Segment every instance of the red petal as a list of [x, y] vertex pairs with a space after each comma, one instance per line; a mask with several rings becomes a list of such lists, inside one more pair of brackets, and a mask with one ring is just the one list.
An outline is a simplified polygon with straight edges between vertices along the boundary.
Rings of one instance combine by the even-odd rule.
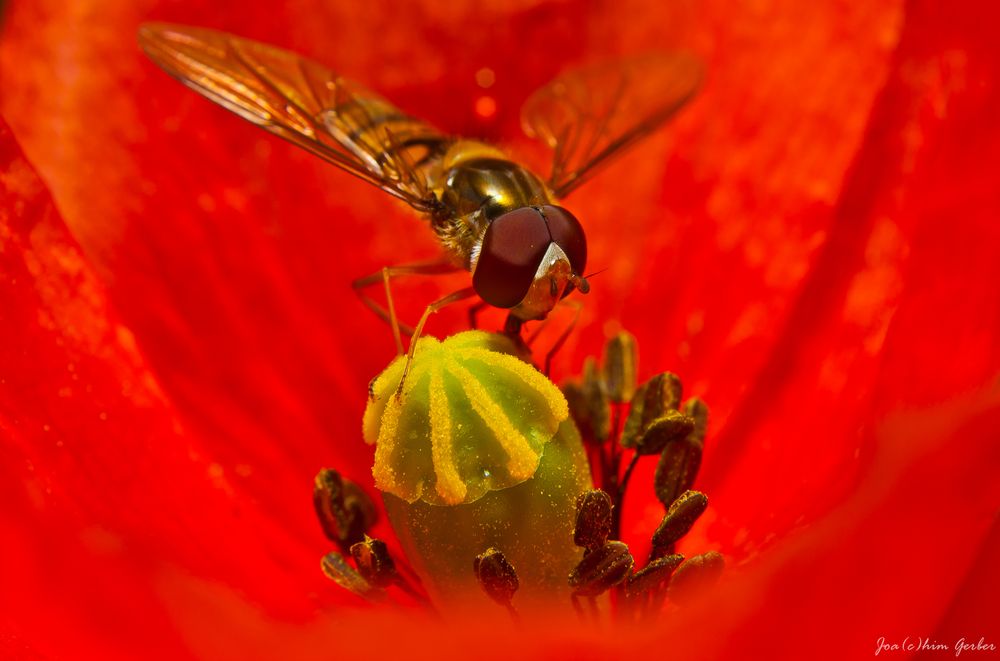
[[[995, 522], [1000, 489], [993, 474], [1000, 463], [1000, 394], [997, 390], [1000, 324], [995, 287], [1000, 278], [997, 178], [1000, 173], [1000, 141], [993, 112], [1000, 102], [1000, 63], [992, 36], [978, 16], [920, 6], [909, 12], [891, 76], [872, 115], [865, 144], [853, 167], [835, 214], [845, 236], [814, 272], [771, 366], [767, 368], [713, 449], [723, 457], [704, 478], [720, 518], [708, 534], [726, 546], [736, 528], [750, 547], [794, 524], [804, 526], [764, 552], [731, 587], [745, 606], [714, 605], [735, 621], [760, 604], [792, 604], [779, 617], [746, 622], [718, 652], [722, 657], [765, 649], [778, 656], [807, 653], [812, 658], [841, 658], [872, 653], [878, 637], [932, 636]], [[972, 593], [961, 614], [989, 608]], [[996, 633], [988, 629], [962, 631], [969, 639]]]
[[[0, 564], [4, 569], [4, 597], [0, 619], [13, 621], [5, 635], [24, 639], [42, 653], [68, 659], [82, 649], [141, 650], [153, 639], [166, 656], [177, 656], [188, 644], [177, 632], [203, 616], [201, 590], [266, 604], [267, 614], [297, 619], [341, 598], [316, 571], [316, 557], [324, 545], [315, 526], [288, 530], [281, 521], [267, 519], [197, 438], [184, 430], [137, 349], [129, 331], [121, 325], [54, 208], [44, 187], [22, 155], [5, 124], [0, 126], [0, 296], [3, 302], [4, 342], [0, 344], [0, 402], [0, 479], [2, 503]], [[305, 510], [309, 507], [308, 480], [299, 491]]]
[[[761, 531], [779, 532], [794, 522], [792, 512], [821, 512], [853, 486], [857, 455], [875, 452], [861, 440], [886, 415], [902, 409], [935, 405], [957, 394], [980, 388], [997, 376], [1000, 359], [1000, 310], [996, 305], [996, 283], [1000, 281], [1000, 232], [995, 221], [1000, 205], [994, 184], [1000, 175], [1000, 139], [993, 127], [993, 109], [1000, 100], [994, 88], [1000, 69], [987, 58], [993, 49], [988, 36], [976, 30], [973, 17], [949, 15], [948, 21], [928, 10], [909, 13], [891, 76], [874, 109], [863, 148], [854, 163], [835, 212], [836, 224], [825, 254], [814, 269], [770, 359], [716, 440], [715, 453], [721, 458], [703, 478], [708, 489], [723, 483], [747, 516], [735, 515], [743, 524], [756, 519]], [[741, 478], [726, 470], [740, 466]]]

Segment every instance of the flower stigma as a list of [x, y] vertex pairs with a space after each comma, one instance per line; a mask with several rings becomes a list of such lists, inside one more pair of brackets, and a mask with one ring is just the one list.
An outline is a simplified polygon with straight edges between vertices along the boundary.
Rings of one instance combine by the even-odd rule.
[[[606, 613], [625, 620], [655, 617], [668, 603], [682, 604], [717, 579], [724, 565], [721, 554], [711, 552], [686, 559], [674, 549], [708, 506], [707, 496], [691, 489], [698, 470], [707, 423], [708, 408], [696, 397], [683, 402], [680, 379], [666, 371], [638, 384], [638, 348], [632, 335], [622, 332], [608, 341], [602, 363], [587, 359], [582, 377], [557, 387], [518, 351], [521, 346], [504, 335], [472, 330], [440, 340], [427, 336], [419, 339], [402, 393], [396, 394], [406, 357], [400, 356], [370, 383], [363, 425], [364, 440], [376, 446], [372, 476], [402, 554], [395, 558], [385, 543], [367, 535], [376, 520], [376, 506], [357, 485], [329, 468], [321, 471], [315, 482], [314, 504], [324, 532], [340, 549], [324, 556], [322, 570], [340, 586], [370, 601], [386, 600], [398, 587], [400, 600], [414, 600], [446, 615], [471, 607], [503, 607], [517, 621], [521, 613], [573, 607], [583, 620]], [[637, 563], [621, 534], [621, 509], [631, 475], [641, 456], [659, 456], [654, 488], [666, 514], [650, 538], [652, 551], [645, 563]]]

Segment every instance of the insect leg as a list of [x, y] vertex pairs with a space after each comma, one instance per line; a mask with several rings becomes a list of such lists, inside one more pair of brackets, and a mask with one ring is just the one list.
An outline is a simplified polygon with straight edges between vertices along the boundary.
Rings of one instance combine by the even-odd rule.
[[536, 341], [543, 331], [552, 321], [552, 317], [550, 314], [540, 321], [534, 329], [524, 340], [525, 345], [529, 347]]
[[478, 319], [480, 312], [489, 305], [484, 301], [480, 301], [469, 306], [468, 312], [469, 324], [471, 329], [478, 329]]
[[398, 318], [395, 311], [394, 301], [392, 296], [389, 271], [387, 267], [383, 267], [382, 271], [383, 281], [387, 304], [388, 313], [391, 321], [391, 327], [394, 340], [397, 350], [397, 355], [401, 355], [403, 351], [402, 343]]
[[[399, 355], [403, 353], [401, 333], [409, 336], [413, 336], [413, 328], [399, 322], [395, 312], [394, 302], [391, 292], [390, 280], [394, 277], [409, 275], [437, 275], [450, 273], [460, 270], [455, 266], [448, 262], [440, 260], [435, 261], [385, 267], [370, 275], [352, 281], [352, 287], [362, 302], [380, 318], [391, 326], [396, 347]], [[384, 285], [388, 310], [362, 291], [380, 282]]]
[[556, 340], [545, 356], [544, 369], [544, 373], [547, 377], [550, 374], [551, 362], [554, 357], [562, 347], [578, 323], [582, 312], [583, 306], [580, 301], [563, 301], [559, 304], [567, 306], [573, 309], [573, 316], [571, 321]]
[[466, 287], [439, 299], [428, 305], [417, 324], [411, 337], [403, 372], [396, 390], [396, 398], [401, 396], [403, 385], [413, 358], [418, 340], [429, 317], [441, 309], [456, 302], [475, 296], [476, 292], [473, 287]]

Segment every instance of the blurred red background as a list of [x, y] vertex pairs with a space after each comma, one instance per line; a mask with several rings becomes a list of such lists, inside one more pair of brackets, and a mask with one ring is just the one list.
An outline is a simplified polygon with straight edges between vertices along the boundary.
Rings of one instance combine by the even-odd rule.
[[[315, 470], [332, 464], [367, 486], [371, 457], [358, 432], [367, 383], [393, 356], [391, 336], [355, 299], [348, 282], [379, 267], [435, 255], [431, 234], [400, 204], [184, 90], [143, 57], [134, 40], [144, 19], [214, 27], [289, 48], [337, 68], [447, 131], [496, 140], [516, 153], [539, 156], [518, 132], [518, 107], [529, 92], [569, 66], [658, 47], [690, 49], [707, 63], [705, 89], [677, 121], [608, 168], [567, 201], [588, 230], [595, 277], [580, 329], [557, 358], [555, 377], [571, 374], [620, 325], [639, 338], [642, 377], [669, 368], [711, 406], [713, 416], [700, 483], [712, 506], [683, 551], [722, 550], [733, 568], [706, 604], [674, 615], [656, 630], [609, 637], [568, 627], [533, 630], [491, 646], [492, 652], [605, 657], [649, 648], [714, 659], [762, 653], [777, 657], [849, 658], [873, 653], [878, 637], [986, 638], [1000, 644], [986, 605], [997, 587], [997, 555], [1000, 280], [998, 72], [992, 5], [930, 3], [675, 2], [351, 3], [309, 0], [224, 7], [215, 2], [7, 2], [0, 37], [0, 111], [10, 128], [1, 134], [0, 431], [2, 454], [0, 649], [4, 656], [265, 658], [387, 652], [407, 642], [463, 657], [489, 634], [488, 618], [452, 629], [410, 624], [395, 614], [360, 609], [321, 577], [316, 564], [326, 546], [308, 499]], [[647, 486], [629, 494], [625, 531], [638, 552], [661, 513]], [[440, 290], [433, 282], [406, 287], [409, 319]], [[462, 327], [460, 310], [432, 321], [436, 335]], [[642, 465], [632, 482], [648, 486], [653, 466]], [[476, 84], [483, 67], [496, 72], [492, 87]], [[393, 626], [399, 636], [370, 636]]]

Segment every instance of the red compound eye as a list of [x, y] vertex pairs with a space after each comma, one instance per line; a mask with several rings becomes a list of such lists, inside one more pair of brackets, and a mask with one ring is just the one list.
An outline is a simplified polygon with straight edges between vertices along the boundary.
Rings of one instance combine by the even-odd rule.
[[541, 212], [547, 221], [551, 240], [557, 244], [566, 255], [575, 274], [583, 276], [587, 258], [587, 245], [584, 231], [578, 220], [567, 210], [561, 207], [547, 205], [539, 208]]
[[489, 304], [501, 308], [512, 308], [523, 300], [531, 286], [541, 260], [553, 239], [545, 219], [536, 207], [523, 207], [499, 216], [487, 228], [473, 276], [473, 286], [480, 297]]

